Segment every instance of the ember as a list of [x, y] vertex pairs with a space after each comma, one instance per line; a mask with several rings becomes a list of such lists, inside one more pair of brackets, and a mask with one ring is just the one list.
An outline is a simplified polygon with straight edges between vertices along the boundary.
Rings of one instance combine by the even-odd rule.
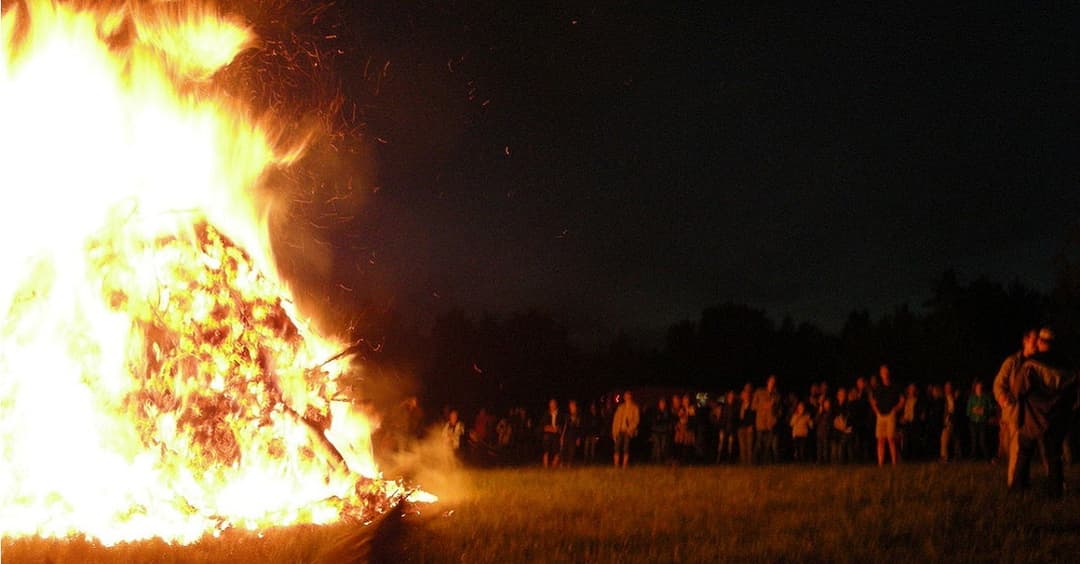
[[277, 276], [265, 230], [268, 202], [253, 195], [271, 169], [288, 166], [302, 148], [275, 148], [269, 126], [253, 118], [213, 84], [214, 73], [254, 40], [246, 27], [204, 6], [186, 8], [174, 3], [124, 3], [85, 12], [65, 3], [33, 1], [4, 7], [2, 93], [4, 204], [0, 213], [0, 260], [6, 266], [0, 280], [0, 443], [4, 472], [0, 473], [0, 534], [60, 537], [79, 533], [107, 543], [154, 537], [186, 543], [230, 527], [250, 528], [368, 518], [410, 493], [396, 483], [381, 481], [373, 463], [368, 438], [373, 422], [349, 403], [340, 388], [349, 360], [336, 355], [345, 345], [319, 337], [293, 309], [288, 289]]

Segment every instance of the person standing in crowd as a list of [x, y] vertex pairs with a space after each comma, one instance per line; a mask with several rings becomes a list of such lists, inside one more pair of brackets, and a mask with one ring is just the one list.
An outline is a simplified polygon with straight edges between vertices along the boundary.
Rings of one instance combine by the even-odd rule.
[[465, 431], [463, 422], [459, 420], [459, 415], [457, 409], [451, 409], [448, 413], [447, 419], [443, 426], [442, 433], [445, 442], [456, 456], [460, 456], [461, 440]]
[[485, 459], [491, 453], [490, 448], [490, 443], [494, 430], [494, 420], [493, 416], [489, 415], [486, 408], [481, 407], [474, 418], [473, 428], [468, 432], [471, 460], [474, 462], [479, 462]]
[[852, 461], [865, 462], [871, 459], [872, 442], [871, 438], [876, 429], [872, 416], [872, 410], [869, 400], [869, 392], [866, 377], [857, 377], [855, 387], [849, 390], [848, 399], [846, 407], [846, 417], [847, 423], [852, 429], [850, 449]]
[[674, 419], [672, 413], [668, 410], [666, 399], [662, 397], [658, 400], [656, 409], [653, 415], [650, 427], [650, 441], [652, 445], [651, 458], [652, 463], [664, 463], [669, 460], [671, 440], [674, 432]]
[[542, 464], [545, 468], [558, 466], [560, 461], [561, 441], [566, 422], [565, 415], [559, 409], [557, 400], [551, 398], [548, 403], [548, 409], [543, 419], [542, 428]]
[[953, 459], [959, 453], [958, 442], [955, 431], [955, 427], [957, 422], [957, 396], [951, 381], [946, 381], [943, 388], [944, 413], [942, 431], [940, 437], [940, 458], [942, 462], [948, 462]]
[[688, 463], [692, 459], [695, 442], [695, 434], [693, 424], [693, 420], [696, 414], [694, 406], [690, 400], [689, 395], [684, 395], [680, 401], [679, 406], [675, 414], [676, 422], [675, 420], [674, 441], [678, 463]]
[[1026, 330], [1021, 339], [1021, 348], [1003, 361], [992, 385], [992, 391], [1000, 409], [998, 457], [1006, 459], [1006, 486], [1012, 488], [1015, 480], [1019, 445], [1017, 433], [1018, 415], [1018, 399], [1013, 391], [1018, 387], [1020, 368], [1026, 359], [1036, 354], [1037, 350], [1038, 328]]
[[766, 386], [755, 391], [753, 395], [752, 406], [756, 416], [755, 425], [755, 446], [754, 453], [755, 463], [762, 464], [767, 460], [774, 463], [779, 461], [779, 450], [778, 437], [774, 434], [778, 423], [782, 406], [780, 394], [777, 389], [777, 379], [775, 375], [770, 375], [766, 382]]
[[886, 444], [890, 453], [892, 465], [896, 465], [899, 461], [896, 437], [897, 412], [903, 408], [904, 399], [898, 387], [892, 383], [888, 365], [882, 364], [879, 368], [879, 383], [871, 392], [870, 402], [876, 416], [877, 461], [879, 466], [884, 466]]
[[734, 390], [729, 390], [726, 394], [724, 403], [722, 407], [721, 425], [720, 429], [718, 453], [718, 462], [723, 461], [734, 462], [734, 456], [736, 444], [736, 439], [739, 423], [740, 401], [738, 400]]
[[626, 468], [629, 460], [630, 441], [637, 435], [640, 418], [640, 411], [638, 405], [634, 403], [631, 391], [627, 390], [624, 394], [623, 401], [615, 411], [612, 423], [612, 434], [614, 441], [614, 462], [616, 467]]
[[569, 400], [567, 406], [567, 412], [565, 417], [563, 431], [561, 441], [562, 446], [560, 459], [560, 463], [565, 467], [571, 467], [575, 461], [577, 450], [581, 443], [585, 430], [583, 417], [575, 400]]
[[815, 460], [817, 464], [827, 464], [830, 458], [829, 453], [831, 447], [832, 433], [832, 421], [834, 416], [831, 398], [824, 396], [819, 399], [819, 405], [817, 413], [814, 420], [814, 424], [816, 453]]
[[1047, 493], [1051, 498], [1060, 498], [1064, 490], [1062, 445], [1080, 402], [1076, 372], [1071, 361], [1053, 349], [1054, 332], [1048, 328], [1041, 328], [1036, 343], [1037, 353], [1023, 362], [1013, 391], [1018, 401], [1018, 456], [1015, 480], [1012, 485], [1014, 490], [1026, 488], [1029, 482], [1031, 460], [1039, 443], [1043, 445], [1048, 474]]
[[992, 401], [988, 394], [984, 393], [983, 382], [976, 380], [973, 386], [973, 393], [967, 398], [966, 411], [969, 426], [970, 450], [969, 454], [972, 459], [979, 460], [990, 458], [987, 439], [989, 422], [992, 409]]
[[795, 410], [790, 419], [790, 425], [793, 447], [793, 458], [795, 462], [806, 462], [807, 458], [806, 454], [810, 431], [813, 427], [813, 421], [810, 415], [807, 411], [805, 402], [799, 401], [796, 405]]
[[756, 415], [753, 409], [752, 400], [752, 388], [750, 383], [746, 383], [740, 395], [740, 410], [739, 425], [737, 433], [739, 453], [739, 463], [745, 465], [751, 464], [752, 460], [752, 454], [754, 447], [754, 427], [756, 419]]
[[699, 428], [699, 437], [698, 442], [700, 450], [699, 460], [705, 461], [707, 453], [715, 453], [716, 462], [718, 463], [720, 450], [719, 441], [722, 430], [722, 420], [723, 414], [721, 402], [716, 398], [709, 398], [705, 407], [698, 411], [701, 422]]
[[505, 455], [509, 453], [512, 443], [514, 439], [513, 426], [510, 419], [513, 415], [512, 410], [507, 416], [500, 418], [496, 425], [495, 431], [496, 435], [496, 446], [500, 454]]
[[586, 464], [594, 463], [596, 458], [596, 450], [603, 432], [603, 423], [597, 402], [595, 401], [589, 403], [589, 412], [585, 419], [585, 435], [583, 440], [584, 448], [583, 457]]
[[916, 384], [912, 383], [905, 388], [904, 406], [899, 415], [900, 436], [900, 455], [907, 459], [913, 459], [921, 444], [921, 428], [920, 413], [924, 404], [918, 396], [918, 390]]
[[410, 450], [423, 433], [423, 423], [424, 415], [416, 396], [409, 396], [399, 404], [398, 412], [394, 418], [394, 428], [398, 435], [395, 446], [400, 451]]
[[937, 459], [940, 448], [939, 442], [943, 432], [946, 406], [941, 385], [936, 384], [929, 384], [926, 388], [926, 401], [925, 418], [926, 456]]

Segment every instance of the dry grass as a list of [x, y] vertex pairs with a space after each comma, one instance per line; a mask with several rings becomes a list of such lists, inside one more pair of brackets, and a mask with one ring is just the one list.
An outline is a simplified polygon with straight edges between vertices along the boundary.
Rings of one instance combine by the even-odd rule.
[[407, 529], [401, 555], [405, 560], [437, 562], [574, 561], [625, 562], [700, 562], [761, 560], [836, 561], [1070, 561], [1080, 552], [1080, 496], [1071, 490], [1063, 501], [1049, 502], [1036, 493], [1016, 497], [1005, 495], [1001, 467], [971, 464], [950, 465], [924, 464], [896, 468], [856, 467], [677, 468], [641, 467], [624, 472], [603, 468], [550, 472], [534, 469], [474, 472], [471, 492], [452, 506], [453, 514], [429, 519]]
[[[374, 560], [436, 562], [597, 561], [601, 562], [816, 561], [1071, 561], [1080, 551], [1080, 495], [1074, 486], [1062, 501], [1048, 501], [1037, 492], [1013, 497], [1004, 493], [1000, 467], [978, 464], [921, 464], [896, 468], [779, 466], [760, 468], [705, 467], [695, 468], [639, 467], [623, 471], [601, 468], [547, 471], [537, 468], [465, 471], [465, 487], [438, 505], [418, 507], [419, 511], [378, 531], [382, 542]], [[328, 562], [361, 555], [354, 541], [373, 534], [376, 529], [342, 525], [267, 531], [262, 537], [236, 532], [181, 548], [153, 542], [127, 544], [107, 549], [86, 541], [4, 540], [3, 562]], [[1068, 473], [1072, 485], [1080, 481], [1080, 470]]]

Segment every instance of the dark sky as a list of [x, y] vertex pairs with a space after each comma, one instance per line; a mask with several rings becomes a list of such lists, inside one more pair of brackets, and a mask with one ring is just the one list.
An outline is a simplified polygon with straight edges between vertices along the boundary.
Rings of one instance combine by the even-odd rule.
[[368, 148], [362, 166], [375, 172], [355, 183], [363, 195], [344, 221], [323, 234], [332, 255], [332, 276], [347, 288], [328, 297], [418, 318], [452, 307], [499, 313], [541, 306], [585, 333], [621, 328], [661, 328], [679, 319], [696, 319], [703, 306], [733, 300], [836, 330], [853, 308], [869, 308], [875, 316], [905, 302], [918, 307], [928, 296], [932, 279], [952, 267], [966, 280], [981, 275], [1048, 288], [1053, 278], [1052, 256], [1061, 251], [1080, 211], [1077, 109], [1080, 104], [1080, 14], [1024, 6], [927, 9], [863, 3], [829, 12], [814, 8], [717, 7], [700, 4], [600, 2], [353, 2], [347, 4], [336, 69]]

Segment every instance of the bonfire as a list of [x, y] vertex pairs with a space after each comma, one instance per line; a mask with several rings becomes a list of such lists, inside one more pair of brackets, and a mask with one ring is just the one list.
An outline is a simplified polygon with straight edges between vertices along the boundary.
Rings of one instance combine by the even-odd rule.
[[408, 493], [400, 484], [381, 479], [373, 461], [369, 437], [375, 422], [344, 386], [351, 370], [346, 343], [319, 335], [299, 312], [275, 265], [267, 229], [274, 173], [290, 166], [304, 152], [303, 142], [285, 145], [273, 119], [256, 115], [214, 82], [218, 72], [258, 42], [244, 22], [209, 6], [164, 2], [114, 2], [88, 7], [86, 3], [34, 0], [4, 5], [0, 167], [4, 201], [0, 213], [0, 450], [0, 536], [83, 536], [106, 544], [155, 537], [185, 544], [232, 527], [249, 529], [372, 518]]

